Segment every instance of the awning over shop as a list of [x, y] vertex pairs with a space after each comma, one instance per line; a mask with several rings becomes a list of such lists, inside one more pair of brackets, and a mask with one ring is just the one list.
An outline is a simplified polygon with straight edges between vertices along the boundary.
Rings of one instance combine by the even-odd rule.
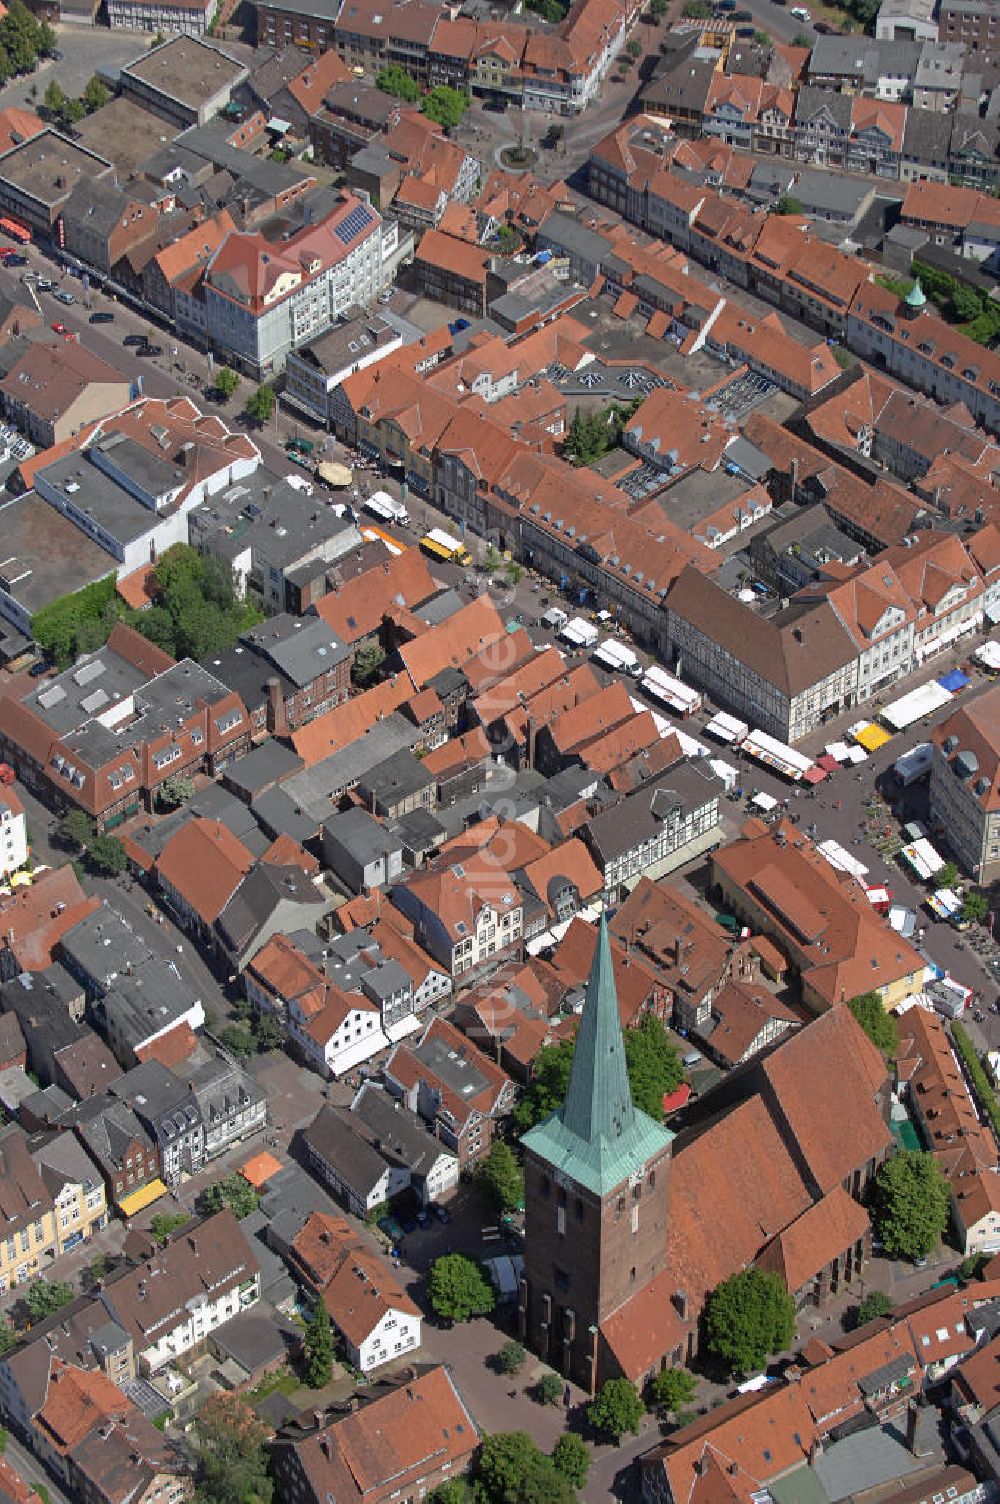
[[891, 733], [871, 722], [853, 731], [854, 740], [868, 752], [874, 752], [891, 741]]
[[943, 688], [954, 694], [967, 687], [970, 681], [968, 677], [960, 669], [955, 669], [938, 678], [937, 683]]
[[335, 488], [344, 488], [350, 485], [352, 480], [352, 472], [349, 467], [338, 462], [324, 461], [317, 466], [317, 472], [319, 479], [328, 485]]
[[161, 1179], [155, 1178], [123, 1198], [118, 1204], [118, 1208], [125, 1217], [129, 1217], [149, 1206], [166, 1194], [167, 1188]]

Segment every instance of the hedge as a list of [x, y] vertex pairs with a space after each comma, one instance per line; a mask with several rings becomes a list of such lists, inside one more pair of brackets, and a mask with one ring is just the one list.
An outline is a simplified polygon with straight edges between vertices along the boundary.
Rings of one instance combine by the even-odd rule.
[[953, 1023], [952, 1031], [955, 1044], [969, 1078], [973, 1090], [988, 1118], [995, 1132], [1000, 1136], [1000, 1107], [995, 1090], [983, 1066], [971, 1039], [960, 1023]]

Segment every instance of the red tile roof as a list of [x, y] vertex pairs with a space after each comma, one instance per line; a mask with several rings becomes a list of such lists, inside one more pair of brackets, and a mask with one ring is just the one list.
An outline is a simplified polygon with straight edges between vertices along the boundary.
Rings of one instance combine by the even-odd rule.
[[222, 822], [196, 817], [186, 821], [164, 846], [155, 864], [159, 877], [185, 901], [205, 925], [213, 924], [254, 862], [254, 856]]

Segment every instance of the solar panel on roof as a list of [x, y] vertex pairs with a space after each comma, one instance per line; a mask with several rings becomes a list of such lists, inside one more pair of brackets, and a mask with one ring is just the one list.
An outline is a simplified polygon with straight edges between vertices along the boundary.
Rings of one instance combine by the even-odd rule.
[[373, 222], [373, 214], [365, 205], [359, 205], [350, 212], [340, 224], [336, 226], [335, 233], [345, 246]]

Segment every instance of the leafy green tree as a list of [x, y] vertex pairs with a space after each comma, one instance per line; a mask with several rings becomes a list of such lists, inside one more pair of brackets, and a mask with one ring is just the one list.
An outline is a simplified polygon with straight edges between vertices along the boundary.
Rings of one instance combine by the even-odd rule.
[[57, 835], [61, 844], [72, 849], [86, 849], [95, 838], [95, 828], [93, 819], [82, 809], [72, 808], [64, 812], [59, 818], [56, 828]]
[[949, 1213], [949, 1195], [946, 1182], [932, 1154], [907, 1149], [898, 1153], [880, 1167], [872, 1187], [871, 1210], [877, 1236], [891, 1256], [912, 1259], [926, 1257], [937, 1244], [946, 1227]]
[[590, 1450], [581, 1436], [574, 1432], [565, 1432], [557, 1441], [551, 1455], [553, 1463], [557, 1471], [565, 1476], [574, 1488], [579, 1489], [585, 1486], [591, 1462]]
[[237, 1024], [227, 1024], [219, 1030], [218, 1035], [219, 1041], [228, 1052], [240, 1060], [248, 1060], [255, 1050], [254, 1039], [249, 1029]]
[[549, 1371], [545, 1373], [539, 1381], [537, 1387], [538, 1398], [542, 1404], [553, 1406], [558, 1405], [562, 1399], [564, 1388], [564, 1382], [557, 1373]]
[[361, 644], [356, 652], [352, 672], [352, 678], [359, 687], [367, 687], [374, 682], [385, 659], [385, 653], [378, 641], [373, 639]]
[[4, 1355], [14, 1347], [19, 1339], [17, 1334], [6, 1317], [0, 1317], [0, 1356]]
[[939, 871], [936, 878], [936, 883], [939, 888], [944, 887], [950, 888], [958, 881], [959, 873], [957, 865], [952, 861], [946, 861]]
[[502, 224], [497, 231], [497, 240], [500, 251], [504, 254], [510, 254], [516, 250], [520, 243], [520, 239], [515, 230], [510, 225]]
[[523, 1133], [558, 1109], [565, 1099], [576, 1043], [571, 1039], [563, 1039], [556, 1043], [542, 1046], [533, 1063], [532, 1077], [527, 1090], [513, 1113], [516, 1128]]
[[61, 119], [64, 126], [71, 126], [77, 123], [87, 115], [87, 107], [81, 99], [75, 98], [68, 98], [64, 103], [61, 114]]
[[268, 1447], [270, 1432], [257, 1418], [245, 1397], [237, 1393], [218, 1393], [211, 1396], [197, 1411], [194, 1422], [194, 1441], [196, 1461], [196, 1504], [272, 1504], [273, 1486], [268, 1471]]
[[190, 776], [182, 774], [174, 774], [165, 779], [159, 788], [159, 797], [162, 802], [175, 808], [187, 803], [195, 794], [195, 782]]
[[711, 14], [711, 7], [707, 0], [684, 0], [682, 14], [684, 18], [695, 19], [707, 19]]
[[979, 296], [972, 288], [958, 287], [952, 297], [952, 308], [954, 316], [959, 322], [969, 322], [978, 317], [982, 310], [982, 304]]
[[390, 94], [408, 103], [416, 103], [420, 98], [420, 86], [416, 79], [398, 64], [381, 69], [376, 76], [376, 87], [382, 91]]
[[151, 1220], [149, 1230], [152, 1237], [162, 1246], [166, 1244], [174, 1233], [187, 1224], [190, 1219], [187, 1213], [157, 1213]]
[[283, 1048], [285, 1041], [285, 1036], [283, 1028], [277, 1018], [272, 1013], [261, 1013], [256, 1019], [253, 1032], [257, 1053], [265, 1053], [269, 1051]]
[[524, 1174], [510, 1146], [498, 1138], [492, 1145], [488, 1155], [477, 1165], [476, 1180], [480, 1188], [491, 1200], [499, 1212], [512, 1211], [523, 1205], [524, 1195]]
[[75, 1298], [72, 1286], [65, 1282], [48, 1280], [39, 1277], [30, 1284], [25, 1297], [26, 1304], [33, 1320], [39, 1321], [59, 1310]]
[[502, 562], [502, 557], [499, 551], [494, 544], [490, 543], [485, 550], [481, 560], [480, 567], [485, 573], [490, 573], [499, 568]]
[[649, 13], [654, 19], [658, 21], [666, 15], [668, 8], [668, 0], [651, 0], [649, 8]]
[[860, 1301], [855, 1314], [855, 1326], [860, 1327], [871, 1321], [889, 1314], [893, 1308], [893, 1301], [885, 1292], [878, 1290], [872, 1290]]
[[307, 1362], [306, 1377], [309, 1387], [320, 1390], [332, 1379], [333, 1340], [329, 1312], [321, 1295], [314, 1303], [304, 1341], [304, 1345]]
[[567, 7], [558, 0], [526, 0], [527, 8], [539, 15], [552, 24], [557, 24], [564, 19]]
[[597, 1431], [617, 1445], [626, 1431], [637, 1435], [645, 1408], [635, 1385], [625, 1378], [612, 1378], [602, 1385], [594, 1401], [588, 1408], [588, 1418]]
[[666, 1411], [675, 1412], [690, 1404], [697, 1393], [698, 1382], [693, 1374], [681, 1367], [662, 1369], [650, 1382], [650, 1394], [655, 1405]]
[[515, 560], [509, 560], [505, 567], [505, 577], [509, 585], [515, 587], [523, 577], [524, 573], [524, 569], [522, 565]]
[[130, 613], [127, 618], [128, 624], [162, 650], [173, 656], [175, 645], [175, 629], [174, 622], [169, 610], [160, 605], [153, 605], [147, 609]]
[[634, 38], [626, 44], [625, 51], [628, 56], [634, 60], [641, 56], [643, 50], [641, 42]]
[[110, 98], [110, 94], [107, 88], [95, 73], [86, 85], [82, 95], [82, 99], [88, 113], [93, 113], [107, 104]]
[[785, 194], [778, 201], [774, 208], [774, 213], [780, 216], [793, 215], [802, 215], [804, 211], [801, 201], [791, 194]]
[[220, 396], [227, 400], [233, 396], [240, 385], [240, 376], [227, 366], [223, 366], [216, 371], [213, 385]]
[[66, 101], [65, 92], [56, 80], [52, 79], [46, 88], [43, 98], [43, 103], [48, 113], [54, 117], [60, 117]]
[[245, 413], [252, 421], [262, 427], [266, 424], [274, 413], [275, 403], [275, 394], [273, 388], [266, 384], [261, 384], [250, 394], [245, 404]]
[[36, 43], [40, 56], [50, 56], [57, 48], [58, 39], [53, 27], [46, 22], [41, 22], [37, 24], [36, 37]]
[[423, 99], [421, 109], [423, 114], [440, 125], [446, 130], [456, 127], [469, 106], [470, 101], [469, 96], [465, 91], [452, 88], [447, 85], [439, 85], [432, 89]]
[[213, 1213], [221, 1210], [226, 1206], [230, 1207], [237, 1219], [241, 1220], [254, 1212], [260, 1202], [256, 1191], [244, 1177], [237, 1173], [232, 1173], [208, 1187], [199, 1195], [199, 1208], [206, 1213]]
[[553, 1460], [540, 1451], [531, 1438], [525, 1432], [508, 1432], [485, 1437], [481, 1451], [476, 1482], [477, 1499], [483, 1504], [573, 1504], [575, 1490], [567, 1477], [556, 1469]]
[[848, 1004], [850, 1010], [872, 1043], [887, 1056], [892, 1057], [898, 1048], [898, 1028], [895, 1018], [886, 1011], [881, 998], [877, 992], [869, 992], [851, 999]]
[[464, 1478], [456, 1477], [447, 1480], [439, 1485], [428, 1497], [427, 1504], [469, 1504], [470, 1496], [470, 1489]]
[[115, 577], [110, 575], [71, 595], [58, 598], [36, 613], [31, 622], [32, 635], [37, 643], [61, 668], [70, 665], [83, 649], [81, 633], [86, 624], [98, 624], [103, 633], [103, 643], [118, 617], [119, 609]]
[[514, 1375], [521, 1371], [527, 1360], [527, 1353], [522, 1344], [514, 1340], [509, 1340], [502, 1345], [497, 1356], [497, 1366], [502, 1373], [509, 1375]]
[[982, 923], [989, 916], [989, 903], [987, 895], [981, 890], [976, 889], [968, 891], [963, 900], [961, 915], [962, 919], [971, 923]]
[[813, 39], [807, 32], [800, 31], [795, 34], [792, 41], [792, 45], [797, 48], [811, 51], [813, 44]]
[[625, 1053], [633, 1099], [637, 1107], [656, 1120], [661, 1122], [663, 1115], [662, 1096], [676, 1090], [683, 1078], [683, 1068], [677, 1052], [671, 1044], [661, 1020], [651, 1013], [646, 1013], [637, 1027], [628, 1029], [624, 1033]]
[[772, 45], [772, 39], [766, 31], [760, 30], [755, 30], [753, 37], [753, 41], [756, 46], [762, 48], [770, 48]]
[[87, 852], [89, 862], [103, 874], [111, 876], [119, 875], [128, 868], [128, 856], [122, 841], [116, 837], [107, 835], [98, 835], [89, 844]]
[[431, 1266], [427, 1276], [428, 1299], [437, 1316], [463, 1323], [472, 1317], [489, 1314], [494, 1308], [495, 1301], [492, 1287], [477, 1264], [465, 1255], [453, 1253], [440, 1256]]
[[103, 1254], [97, 1254], [81, 1272], [81, 1287], [84, 1291], [91, 1292], [105, 1279], [112, 1267], [110, 1256]]
[[731, 1372], [745, 1374], [761, 1368], [769, 1354], [780, 1352], [790, 1344], [794, 1333], [795, 1311], [794, 1301], [777, 1274], [751, 1269], [737, 1273], [718, 1286], [710, 1297], [706, 1312], [706, 1337], [709, 1350], [725, 1362]]

